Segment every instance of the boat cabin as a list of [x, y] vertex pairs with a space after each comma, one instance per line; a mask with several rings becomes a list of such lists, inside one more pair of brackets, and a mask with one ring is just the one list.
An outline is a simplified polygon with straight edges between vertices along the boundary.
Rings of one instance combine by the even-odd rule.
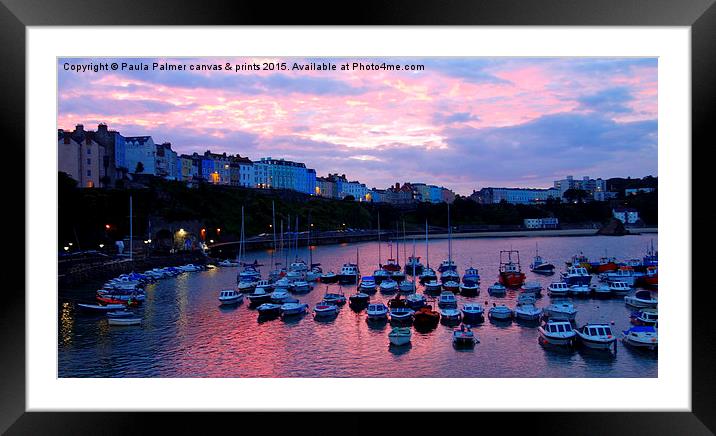
[[557, 334], [560, 333], [568, 333], [573, 331], [571, 325], [569, 321], [548, 321], [543, 327], [544, 331], [547, 333]]

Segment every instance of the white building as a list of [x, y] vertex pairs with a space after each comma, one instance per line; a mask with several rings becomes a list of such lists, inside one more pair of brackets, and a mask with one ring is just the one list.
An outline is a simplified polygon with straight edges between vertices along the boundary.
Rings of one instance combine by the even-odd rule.
[[556, 229], [558, 226], [558, 218], [550, 217], [545, 218], [532, 218], [524, 220], [524, 224], [525, 228], [530, 229]]
[[576, 180], [570, 175], [563, 179], [554, 181], [554, 188], [558, 189], [560, 198], [563, 197], [565, 192], [569, 189], [577, 189], [589, 192], [594, 200], [599, 201], [604, 201], [606, 193], [606, 181], [600, 178], [595, 179], [591, 179], [587, 176], [585, 176], [580, 180]]
[[621, 221], [625, 224], [633, 224], [639, 221], [639, 215], [637, 209], [627, 208], [614, 208], [613, 211], [613, 217]]

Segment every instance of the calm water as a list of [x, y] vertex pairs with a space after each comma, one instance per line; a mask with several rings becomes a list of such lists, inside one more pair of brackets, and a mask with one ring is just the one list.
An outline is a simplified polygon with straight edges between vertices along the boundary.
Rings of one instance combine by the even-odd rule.
[[[227, 309], [218, 306], [218, 290], [235, 286], [237, 268], [216, 268], [160, 281], [147, 287], [145, 304], [137, 312], [144, 319], [141, 326], [109, 327], [105, 318], [77, 312], [71, 303], [61, 300], [59, 319], [59, 377], [657, 377], [658, 362], [655, 354], [630, 349], [619, 343], [617, 357], [589, 350], [559, 351], [546, 349], [539, 345], [537, 326], [514, 323], [493, 324], [487, 319], [474, 329], [480, 341], [473, 350], [459, 351], [453, 348], [451, 340], [452, 328], [441, 324], [429, 334], [413, 333], [411, 346], [397, 348], [389, 346], [388, 335], [390, 324], [376, 325], [367, 323], [365, 311], [355, 312], [346, 304], [334, 321], [316, 322], [310, 314], [291, 321], [279, 319], [259, 322], [257, 312], [248, 307], [248, 300], [238, 307]], [[580, 251], [594, 260], [606, 254], [620, 258], [642, 257], [651, 240], [656, 244], [656, 234], [619, 237], [567, 237], [460, 239], [453, 240], [453, 255], [461, 274], [470, 263], [478, 268], [482, 278], [480, 296], [472, 298], [458, 297], [459, 302], [471, 301], [504, 303], [513, 308], [516, 293], [510, 290], [506, 297], [497, 298], [487, 295], [487, 287], [496, 280], [499, 263], [499, 251], [510, 248], [520, 250], [522, 266], [528, 281], [540, 281], [545, 288], [536, 305], [543, 307], [551, 303], [545, 287], [558, 276], [546, 277], [533, 274], [527, 270], [538, 242], [541, 256], [563, 270], [564, 262]], [[355, 260], [358, 247], [361, 273], [370, 276], [378, 262], [377, 242], [319, 247], [313, 251], [314, 262], [321, 262], [324, 269], [338, 272], [342, 263]], [[596, 321], [615, 322], [614, 332], [628, 328], [630, 311], [621, 300], [576, 299], [578, 325]], [[436, 268], [447, 255], [448, 240], [437, 240], [430, 243], [430, 265]], [[318, 284], [309, 294], [294, 296], [311, 307], [322, 299], [326, 286]], [[270, 258], [269, 252], [254, 252], [247, 256], [266, 265], [261, 271], [266, 275]], [[416, 252], [425, 264], [425, 242], [417, 240]], [[390, 297], [377, 292], [371, 299], [387, 302]], [[388, 256], [388, 246], [384, 242], [382, 250], [383, 260]], [[347, 296], [354, 292], [355, 286], [343, 288]], [[308, 253], [304, 247], [302, 255], [308, 262]], [[407, 248], [408, 256], [413, 252], [411, 243]], [[401, 247], [400, 262], [405, 264]]]

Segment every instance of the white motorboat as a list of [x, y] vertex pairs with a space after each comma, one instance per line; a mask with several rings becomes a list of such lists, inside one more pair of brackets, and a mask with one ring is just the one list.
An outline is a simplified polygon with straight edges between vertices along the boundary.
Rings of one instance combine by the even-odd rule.
[[453, 344], [456, 348], [463, 348], [461, 347], [472, 348], [479, 340], [475, 336], [469, 325], [462, 324], [459, 328], [455, 328], [453, 332], [453, 336], [452, 340]]
[[270, 294], [271, 296], [270, 295], [271, 302], [276, 303], [281, 303], [286, 302], [284, 301], [290, 297], [290, 296], [288, 291], [284, 289], [278, 288]]
[[652, 326], [658, 323], [658, 313], [657, 309], [653, 308], [643, 308], [643, 309], [630, 313], [630, 319], [633, 324], [643, 326]]
[[609, 285], [604, 284], [600, 284], [598, 285], [593, 285], [591, 286], [591, 290], [595, 297], [598, 298], [604, 299], [609, 298], [612, 296], [612, 292], [609, 286]]
[[335, 283], [338, 279], [338, 277], [336, 273], [332, 271], [330, 271], [323, 273], [320, 277], [320, 281], [323, 283]]
[[287, 302], [282, 304], [280, 308], [280, 314], [283, 316], [287, 316], [298, 315], [306, 313], [308, 309], [308, 304], [296, 302]]
[[489, 308], [488, 314], [489, 318], [493, 320], [510, 320], [513, 314], [511, 309], [504, 305], [505, 304], [497, 305], [493, 303], [493, 307]]
[[452, 281], [443, 282], [442, 286], [444, 291], [450, 291], [448, 292], [458, 293], [460, 290], [460, 286], [459, 282], [450, 280]]
[[443, 308], [457, 308], [457, 300], [454, 293], [449, 291], [445, 291], [440, 294], [438, 301], [438, 307]]
[[657, 350], [658, 346], [658, 330], [653, 326], [634, 326], [629, 329], [622, 332], [622, 342], [627, 345], [637, 348], [643, 348], [651, 350]]
[[496, 282], [488, 288], [488, 294], [492, 296], [502, 296], [506, 295], [506, 288], [505, 286], [501, 284]]
[[398, 284], [398, 288], [400, 292], [407, 293], [412, 293], [416, 291], [415, 283], [413, 281], [407, 280], [403, 280]]
[[244, 281], [240, 281], [237, 286], [238, 290], [243, 293], [248, 293], [253, 292], [256, 288], [256, 282]]
[[567, 301], [554, 301], [544, 309], [544, 313], [548, 318], [553, 319], [559, 319], [574, 320], [576, 316], [577, 310], [573, 304]]
[[522, 287], [522, 292], [525, 293], [529, 294], [533, 294], [537, 297], [540, 297], [542, 293], [542, 286], [539, 282], [531, 281], [529, 282], [525, 282], [523, 286]]
[[568, 295], [569, 291], [569, 286], [564, 282], [552, 282], [548, 287], [548, 293], [550, 296], [557, 297], [564, 296]]
[[115, 326], [126, 326], [141, 325], [141, 318], [136, 318], [120, 317], [118, 318], [108, 318], [108, 324]]
[[219, 296], [219, 300], [222, 305], [228, 305], [243, 303], [244, 295], [240, 293], [233, 289], [221, 290]]
[[444, 284], [451, 281], [459, 283], [460, 281], [460, 275], [454, 270], [446, 270], [441, 274], [440, 281]]
[[382, 281], [387, 279], [391, 277], [390, 273], [387, 271], [381, 268], [382, 269], [378, 269], [373, 272], [373, 278], [377, 284], [381, 283]]
[[583, 297], [581, 298], [587, 297], [591, 294], [591, 290], [589, 286], [587, 285], [570, 285], [569, 288], [569, 294], [570, 294], [575, 297]]
[[611, 350], [616, 351], [616, 336], [612, 333], [611, 326], [605, 323], [589, 323], [576, 330], [576, 332], [582, 344], [589, 348], [596, 349]]
[[382, 281], [379, 286], [380, 291], [387, 294], [396, 292], [398, 288], [398, 285], [396, 281], [391, 278], [389, 278]]
[[571, 286], [574, 285], [584, 285], [589, 286], [591, 282], [592, 277], [584, 266], [573, 266], [568, 267], [566, 272], [561, 273], [561, 280]]
[[344, 305], [347, 301], [346, 296], [342, 293], [328, 292], [324, 293], [323, 301], [324, 303], [331, 304], [339, 306]]
[[376, 282], [373, 276], [365, 276], [360, 279], [362, 280], [361, 281], [359, 287], [359, 291], [366, 293], [374, 293], [376, 290]]
[[77, 303], [76, 306], [81, 309], [87, 311], [106, 312], [125, 309], [127, 305], [121, 304], [109, 304], [103, 305], [91, 304]]
[[550, 345], [573, 346], [576, 341], [576, 332], [573, 330], [570, 322], [566, 320], [549, 320], [538, 328], [539, 334], [539, 343], [543, 345]]
[[180, 269], [185, 272], [195, 272], [201, 270], [201, 268], [192, 264], [188, 264], [186, 265], [177, 267]]
[[533, 303], [528, 303], [520, 304], [518, 303], [514, 310], [514, 315], [516, 319], [528, 321], [533, 321], [538, 320], [541, 316], [544, 311], [540, 308], [536, 307]]
[[461, 320], [461, 311], [456, 308], [448, 307], [444, 307], [439, 309], [440, 317], [441, 315], [441, 320], [447, 323], [452, 322], [456, 322]]
[[253, 293], [248, 294], [248, 299], [252, 305], [256, 305], [269, 302], [271, 299], [271, 294], [262, 288], [255, 288]]
[[235, 261], [233, 261], [229, 259], [225, 259], [217, 263], [217, 265], [224, 267], [238, 267], [239, 265], [239, 263]]
[[353, 284], [357, 283], [360, 277], [360, 273], [357, 264], [347, 263], [342, 266], [340, 273], [338, 275], [338, 281], [343, 284]]
[[612, 294], [616, 296], [625, 296], [634, 289], [625, 282], [617, 281], [609, 281], [608, 286]]
[[321, 268], [316, 266], [314, 266], [311, 270], [306, 272], [305, 275], [305, 280], [309, 282], [314, 282], [318, 281], [321, 277], [323, 272]]
[[293, 292], [298, 293], [304, 293], [308, 292], [312, 290], [312, 285], [308, 282], [304, 280], [298, 280], [300, 281], [295, 281], [291, 284], [290, 288]]
[[[271, 284], [269, 280], [263, 279], [264, 280], [259, 280], [255, 283], [255, 287], [262, 288], [267, 291], [271, 291], [276, 287], [272, 284]], [[288, 286], [282, 286], [285, 288]]]
[[478, 296], [480, 292], [479, 286], [476, 284], [469, 282], [471, 283], [464, 283], [464, 282], [460, 284], [459, 288], [459, 292], [461, 295], [470, 297], [474, 296]]
[[612, 281], [619, 281], [624, 282], [630, 286], [634, 286], [635, 282], [644, 276], [645, 274], [640, 272], [636, 272], [633, 268], [626, 266], [614, 271], [602, 273], [599, 277], [601, 281], [609, 282]]
[[336, 316], [338, 312], [338, 308], [336, 305], [325, 302], [322, 302], [314, 306], [314, 317], [319, 318], [325, 317], [324, 318]]
[[381, 303], [374, 303], [368, 305], [367, 312], [368, 319], [386, 319], [389, 309], [385, 304]]
[[624, 297], [625, 304], [637, 308], [653, 308], [657, 307], [658, 303], [657, 299], [652, 297], [651, 293], [647, 290], [640, 290], [636, 291], [634, 295], [629, 295]]
[[436, 280], [431, 280], [427, 282], [426, 282], [424, 286], [425, 287], [425, 291], [429, 293], [437, 293], [441, 291], [442, 289], [442, 284]]
[[126, 318], [134, 315], [134, 312], [124, 309], [123, 310], [119, 310], [111, 311], [107, 312], [106, 314], [108, 318]]
[[424, 284], [431, 281], [435, 281], [437, 280], [437, 276], [436, 272], [432, 268], [426, 267], [425, 267], [419, 277], [419, 281]]
[[454, 260], [448, 259], [444, 259], [441, 263], [438, 269], [438, 271], [442, 273], [451, 270], [455, 271], [457, 267]]
[[463, 305], [462, 310], [462, 314], [463, 322], [470, 324], [474, 323], [478, 323], [484, 321], [484, 308], [481, 304], [477, 303], [468, 303]]
[[411, 329], [408, 327], [396, 327], [391, 330], [388, 336], [391, 344], [398, 346], [406, 345], [410, 343], [411, 337]]

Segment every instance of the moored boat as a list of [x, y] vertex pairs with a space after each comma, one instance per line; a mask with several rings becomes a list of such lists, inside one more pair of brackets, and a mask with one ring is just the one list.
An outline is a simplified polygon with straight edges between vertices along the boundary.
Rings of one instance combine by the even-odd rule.
[[456, 308], [448, 307], [444, 307], [439, 310], [441, 319], [441, 322], [449, 324], [450, 323], [458, 323], [461, 319], [461, 312]]
[[440, 318], [440, 313], [432, 308], [430, 305], [426, 305], [416, 310], [413, 316], [414, 318], [414, 325], [416, 329], [427, 328], [432, 328], [436, 327], [439, 322]]
[[566, 283], [562, 282], [552, 282], [548, 287], [548, 294], [552, 297], [559, 297], [568, 295], [569, 291], [569, 287]]
[[438, 301], [438, 307], [443, 308], [451, 307], [453, 308], [457, 307], [457, 300], [454, 293], [449, 291], [445, 291], [440, 294]]
[[321, 283], [331, 284], [332, 283], [336, 283], [338, 280], [338, 276], [335, 272], [331, 271], [329, 271], [321, 274], [319, 279]]
[[120, 318], [108, 318], [108, 324], [115, 326], [126, 326], [141, 325], [141, 318], [118, 317]]
[[281, 316], [292, 316], [304, 314], [308, 311], [308, 304], [302, 303], [297, 301], [293, 302], [286, 302], [280, 306], [280, 312]]
[[[519, 251], [515, 250], [500, 250], [500, 256], [499, 279], [500, 283], [507, 287], [515, 288], [519, 287], [524, 283], [526, 276], [521, 270], [519, 258]], [[513, 252], [516, 256], [517, 260], [514, 262], [512, 258]], [[507, 260], [502, 260], [505, 254], [507, 255]]]
[[407, 280], [403, 280], [398, 284], [398, 288], [400, 292], [407, 293], [412, 293], [416, 291], [415, 283], [412, 281]]
[[622, 331], [622, 342], [627, 345], [637, 348], [652, 350], [657, 350], [658, 346], [658, 330], [652, 326], [633, 326], [626, 330]]
[[256, 308], [260, 317], [271, 317], [280, 315], [281, 304], [269, 303], [263, 303]]
[[463, 322], [470, 324], [479, 323], [484, 321], [484, 308], [481, 304], [477, 303], [465, 303], [462, 308], [462, 314]]
[[453, 332], [452, 339], [453, 345], [457, 348], [473, 348], [479, 340], [475, 336], [469, 325], [461, 324], [460, 328], [455, 328]]
[[581, 298], [588, 297], [591, 293], [592, 291], [588, 285], [570, 285], [569, 288], [569, 294], [575, 297], [583, 297]]
[[460, 290], [460, 286], [459, 282], [455, 281], [448, 281], [443, 283], [442, 287], [444, 291], [450, 291], [448, 292], [458, 293]]
[[243, 303], [244, 295], [240, 293], [233, 289], [221, 290], [218, 298], [222, 306], [223, 305], [228, 305]]
[[535, 321], [539, 319], [543, 313], [543, 309], [536, 307], [532, 302], [524, 303], [518, 303], [513, 312], [516, 319], [527, 321]]
[[530, 270], [535, 273], [540, 274], [553, 274], [555, 269], [554, 265], [548, 262], [544, 261], [544, 259], [539, 255], [538, 248], [536, 248], [536, 253], [532, 263], [530, 265]]
[[640, 310], [635, 311], [630, 314], [630, 319], [633, 325], [647, 326], [652, 326], [658, 323], [658, 313], [657, 309], [653, 308], [644, 308]]
[[613, 295], [618, 296], [624, 296], [631, 292], [633, 288], [626, 283], [618, 281], [609, 281], [608, 284], [610, 290]]
[[577, 314], [577, 310], [574, 305], [570, 302], [566, 301], [554, 301], [544, 309], [544, 315], [551, 319], [559, 319], [574, 320]]
[[412, 293], [406, 297], [406, 302], [407, 306], [414, 310], [416, 310], [422, 307], [426, 304], [426, 299], [424, 295], [416, 293]]
[[538, 282], [532, 281], [530, 282], [525, 282], [521, 289], [522, 289], [522, 293], [535, 295], [533, 296], [537, 297], [541, 297], [542, 291], [542, 285]]
[[391, 322], [412, 322], [415, 311], [407, 307], [403, 306], [401, 307], [390, 307], [389, 313]]
[[357, 264], [351, 263], [347, 263], [342, 266], [340, 273], [338, 275], [338, 281], [342, 284], [353, 284], [357, 283], [360, 277], [360, 273]]
[[506, 294], [506, 287], [503, 285], [499, 283], [495, 283], [489, 287], [488, 288], [488, 293], [489, 295], [498, 297], [507, 295]]
[[372, 303], [368, 305], [366, 313], [367, 313], [368, 319], [386, 319], [389, 309], [385, 304], [381, 303]]
[[539, 343], [543, 345], [572, 346], [576, 343], [576, 333], [573, 329], [571, 323], [567, 320], [562, 320], [554, 319], [546, 322], [538, 328], [539, 335]]
[[561, 280], [571, 286], [575, 285], [588, 286], [590, 285], [592, 277], [589, 273], [585, 267], [579, 266], [569, 266], [566, 272], [561, 273]]
[[255, 306], [260, 304], [267, 303], [271, 300], [271, 294], [262, 288], [256, 288], [253, 293], [247, 295], [251, 305]]
[[576, 332], [582, 344], [589, 348], [595, 349], [610, 350], [616, 353], [616, 336], [612, 333], [611, 326], [605, 323], [588, 323], [576, 330]]
[[492, 320], [502, 321], [511, 320], [513, 313], [511, 309], [503, 304], [497, 306], [494, 302], [492, 307], [488, 310], [488, 317]]
[[653, 308], [657, 307], [658, 301], [657, 299], [652, 297], [651, 293], [647, 290], [640, 290], [636, 291], [634, 295], [628, 295], [624, 297], [625, 304], [637, 308]]
[[314, 306], [314, 316], [317, 318], [327, 318], [331, 317], [336, 316], [338, 312], [338, 306], [323, 301], [318, 304]]
[[368, 294], [361, 292], [357, 292], [359, 293], [354, 294], [349, 297], [349, 304], [354, 307], [359, 306], [364, 306], [368, 304], [370, 300], [370, 296]]
[[273, 303], [282, 303], [287, 299], [290, 297], [289, 293], [287, 290], [279, 288], [274, 291], [270, 294], [270, 298]]
[[478, 285], [473, 283], [461, 283], [459, 286], [459, 293], [464, 296], [471, 297], [480, 295], [479, 294], [480, 290]]
[[382, 281], [379, 286], [380, 292], [383, 293], [387, 294], [396, 292], [398, 288], [398, 285], [396, 281], [391, 278]]
[[407, 345], [411, 339], [411, 329], [408, 327], [396, 327], [391, 330], [388, 336], [389, 336], [389, 340], [392, 345], [399, 346]]
[[442, 289], [442, 284], [436, 280], [432, 280], [425, 283], [425, 291], [429, 293], [435, 294], [439, 293]]
[[359, 291], [365, 293], [371, 294], [376, 292], [376, 281], [373, 276], [363, 276], [361, 280], [359, 287]]
[[468, 267], [465, 272], [462, 278], [462, 283], [466, 285], [479, 285], [480, 281], [480, 276], [477, 268], [472, 267]]

